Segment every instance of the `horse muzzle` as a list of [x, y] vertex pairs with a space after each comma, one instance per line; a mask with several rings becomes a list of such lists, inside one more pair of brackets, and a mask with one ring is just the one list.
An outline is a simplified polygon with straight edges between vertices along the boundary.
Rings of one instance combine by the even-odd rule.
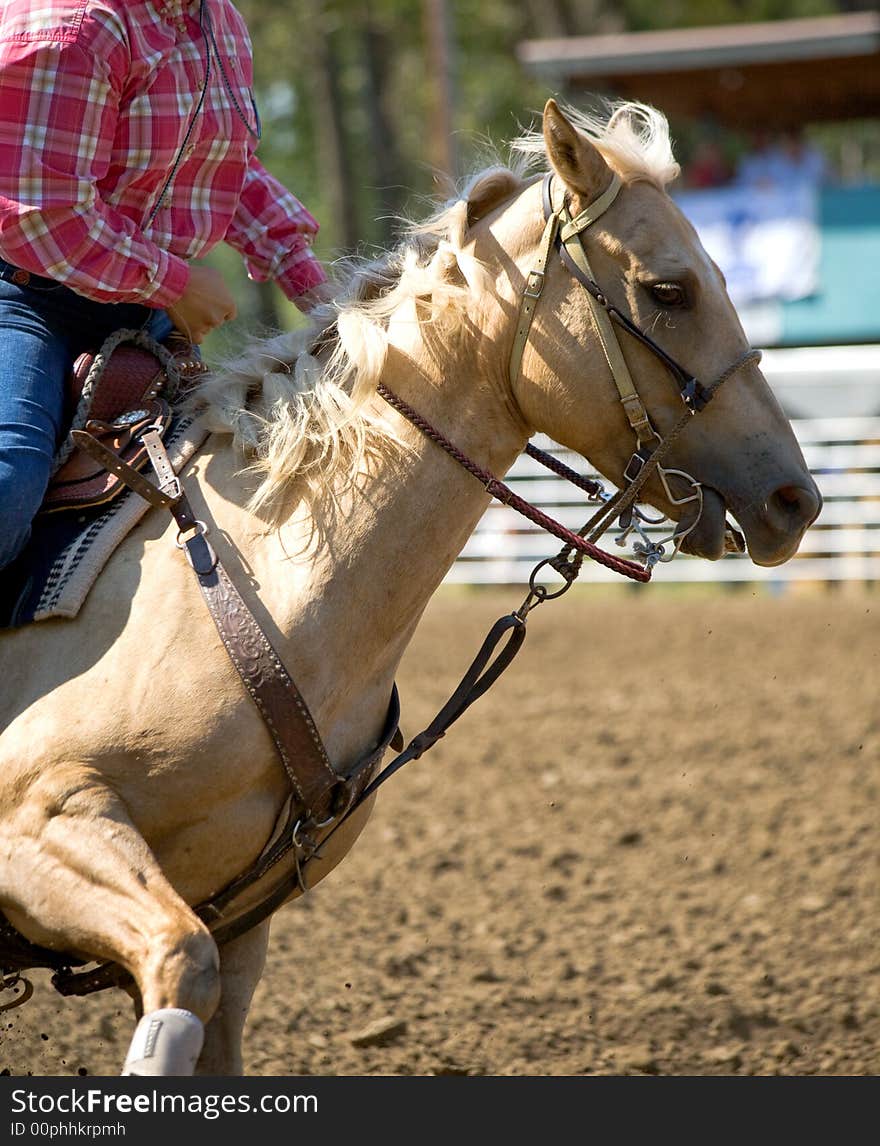
[[768, 496], [739, 507], [732, 498], [729, 503], [715, 488], [703, 486], [703, 503], [699, 519], [689, 532], [682, 545], [683, 551], [709, 560], [717, 560], [733, 549], [740, 548], [737, 542], [739, 534], [731, 527], [726, 515], [730, 513], [742, 532], [750, 559], [758, 566], [771, 567], [785, 563], [795, 554], [806, 530], [818, 518], [822, 505], [822, 497], [811, 477], [807, 476], [799, 482], [779, 485]]
[[822, 497], [813, 479], [808, 478], [806, 482], [785, 484], [778, 487], [759, 505], [734, 513], [746, 536], [749, 554], [754, 564], [770, 567], [782, 564], [793, 556], [797, 550], [805, 532], [818, 517], [822, 507]]

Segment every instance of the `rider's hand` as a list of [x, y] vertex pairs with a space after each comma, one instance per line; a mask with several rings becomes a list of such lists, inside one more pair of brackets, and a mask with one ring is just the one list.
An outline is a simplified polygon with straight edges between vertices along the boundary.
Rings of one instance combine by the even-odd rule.
[[179, 300], [167, 308], [167, 313], [177, 329], [189, 337], [193, 343], [200, 344], [211, 331], [235, 317], [237, 310], [235, 301], [221, 274], [210, 266], [190, 265], [189, 278], [186, 289]]

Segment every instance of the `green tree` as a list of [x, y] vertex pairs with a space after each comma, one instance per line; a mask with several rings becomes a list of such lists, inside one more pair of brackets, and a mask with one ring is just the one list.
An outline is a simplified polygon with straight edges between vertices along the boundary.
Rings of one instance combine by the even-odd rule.
[[[322, 224], [315, 252], [327, 263], [352, 252], [367, 255], [394, 242], [401, 216], [423, 216], [427, 200], [445, 192], [437, 168], [450, 167], [461, 177], [485, 158], [486, 142], [502, 145], [526, 126], [533, 126], [549, 91], [519, 67], [515, 47], [524, 38], [591, 34], [815, 16], [873, 4], [822, 0], [638, 0], [304, 0], [293, 6], [282, 0], [236, 0], [254, 41], [256, 93], [265, 129], [259, 152], [264, 163], [302, 200]], [[273, 286], [258, 290], [246, 284], [240, 261], [223, 251], [214, 254], [242, 298], [242, 322], [287, 325], [298, 322], [297, 313]], [[692, 127], [673, 123], [676, 136], [686, 151]], [[842, 135], [831, 127], [820, 134], [829, 147]], [[875, 138], [877, 125], [863, 127], [860, 137]], [[446, 147], [437, 131], [453, 134]]]

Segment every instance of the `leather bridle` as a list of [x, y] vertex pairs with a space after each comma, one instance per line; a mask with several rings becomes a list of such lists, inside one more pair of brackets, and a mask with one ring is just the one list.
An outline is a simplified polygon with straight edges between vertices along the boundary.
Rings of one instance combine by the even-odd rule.
[[[673, 553], [654, 558], [670, 561], [689, 532], [698, 524], [702, 507], [702, 484], [684, 471], [666, 468], [660, 462], [692, 416], [704, 410], [722, 384], [747, 363], [760, 361], [761, 352], [749, 347], [707, 387], [610, 301], [597, 283], [581, 237], [614, 203], [623, 185], [619, 176], [614, 172], [607, 188], [580, 213], [572, 217], [565, 196], [558, 207], [553, 204], [553, 172], [542, 180], [542, 199], [545, 224], [534, 265], [526, 280], [508, 368], [511, 385], [518, 379], [534, 316], [545, 285], [548, 264], [552, 253], [557, 252], [566, 268], [586, 292], [597, 335], [621, 403], [637, 443], [623, 474], [625, 485], [617, 496], [610, 499], [580, 532], [594, 542], [615, 518], [628, 518], [632, 513], [637, 492], [656, 470], [669, 500], [676, 505], [699, 501], [698, 512], [687, 527], [672, 531]], [[664, 439], [653, 425], [632, 378], [614, 326], [624, 330], [652, 352], [670, 372], [687, 411]], [[675, 497], [668, 478], [678, 476], [689, 484], [691, 492], [682, 497]]]

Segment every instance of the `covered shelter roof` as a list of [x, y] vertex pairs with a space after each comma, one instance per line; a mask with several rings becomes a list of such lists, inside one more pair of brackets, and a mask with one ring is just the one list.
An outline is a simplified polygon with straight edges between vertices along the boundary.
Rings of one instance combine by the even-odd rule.
[[521, 65], [561, 90], [597, 92], [660, 106], [667, 115], [694, 118], [709, 116], [730, 127], [784, 129], [816, 122], [880, 117], [880, 12], [856, 12], [824, 17], [670, 30], [522, 41], [516, 50]]

